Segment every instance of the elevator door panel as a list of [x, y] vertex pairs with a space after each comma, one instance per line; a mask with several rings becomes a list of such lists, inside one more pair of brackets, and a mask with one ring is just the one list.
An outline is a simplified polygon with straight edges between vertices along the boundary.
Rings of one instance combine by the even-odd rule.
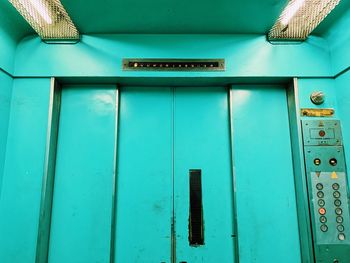
[[266, 263], [275, 262], [296, 263], [301, 262], [294, 180], [288, 116], [288, 112], [285, 87], [281, 86], [234, 86], [232, 95], [234, 137], [233, 150], [236, 184], [236, 200], [240, 263]]
[[116, 263], [171, 263], [171, 229], [172, 207], [172, 94], [171, 88], [129, 87], [121, 89], [120, 108], [120, 120], [118, 156], [117, 200], [116, 223]]
[[113, 179], [115, 134], [116, 104], [116, 86], [65, 86], [62, 91], [61, 110], [58, 139], [55, 180], [50, 240], [49, 263], [82, 263], [109, 262], [110, 246], [110, 234], [112, 199], [112, 183]]
[[[234, 262], [234, 230], [233, 189], [231, 165], [230, 144], [229, 115], [227, 89], [219, 87], [201, 88], [192, 88], [184, 87], [175, 89], [174, 136], [174, 182], [176, 254], [176, 262], [186, 262], [190, 263], [205, 262]], [[202, 245], [191, 245], [189, 236], [190, 206], [190, 193], [189, 174], [191, 169], [200, 170], [202, 190], [202, 210], [203, 218], [202, 225], [204, 237]], [[195, 219], [193, 224], [198, 224]]]

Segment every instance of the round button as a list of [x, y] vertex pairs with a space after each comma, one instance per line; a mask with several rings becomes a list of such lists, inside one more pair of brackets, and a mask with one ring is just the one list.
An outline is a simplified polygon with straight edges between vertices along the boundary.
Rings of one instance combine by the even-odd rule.
[[318, 198], [323, 198], [324, 197], [324, 193], [322, 191], [318, 191], [317, 194]]
[[340, 187], [338, 183], [334, 183], [332, 186], [333, 189], [335, 190], [339, 190], [339, 186]]
[[342, 223], [343, 221], [343, 217], [341, 216], [337, 216], [336, 219], [337, 223]]
[[341, 215], [342, 213], [342, 209], [341, 208], [337, 208], [336, 207], [335, 212], [337, 215]]
[[314, 159], [314, 164], [318, 166], [319, 165], [321, 164], [321, 160], [319, 158], [315, 158], [317, 159]]
[[323, 199], [319, 199], [318, 201], [318, 205], [321, 207], [323, 207], [325, 205], [325, 201]]
[[322, 190], [323, 188], [323, 184], [319, 183], [317, 185], [316, 183], [316, 187], [318, 190]]
[[328, 231], [328, 229], [327, 225], [323, 224], [323, 226], [322, 224], [320, 228], [322, 232], [324, 232]]
[[340, 198], [341, 195], [339, 191], [334, 191], [333, 195], [335, 199], [336, 198]]
[[322, 137], [324, 137], [326, 133], [325, 132], [324, 130], [320, 130], [319, 132], [319, 136]]
[[344, 230], [344, 226], [343, 225], [339, 225], [338, 224], [337, 229], [339, 232], [343, 232]]
[[338, 238], [339, 240], [344, 241], [345, 239], [345, 234], [341, 233], [339, 235], [338, 233]]
[[326, 214], [326, 209], [325, 208], [321, 208], [317, 211], [319, 211], [319, 214], [324, 215]]
[[331, 164], [329, 165], [336, 166], [337, 164], [337, 160], [335, 158], [331, 158], [333, 159], [330, 159], [329, 163]]
[[341, 206], [341, 200], [337, 199], [334, 201], [334, 205], [338, 207]]
[[321, 224], [322, 223], [326, 223], [327, 222], [327, 218], [325, 216], [321, 216], [320, 219]]

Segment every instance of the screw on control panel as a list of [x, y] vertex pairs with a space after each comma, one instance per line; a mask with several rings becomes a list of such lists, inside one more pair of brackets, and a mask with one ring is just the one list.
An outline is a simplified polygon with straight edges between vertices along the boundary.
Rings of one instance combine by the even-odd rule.
[[321, 91], [317, 91], [313, 92], [310, 96], [311, 101], [316, 105], [320, 105], [324, 103], [325, 99], [325, 94]]
[[333, 263], [339, 263], [339, 261], [340, 260], [334, 259]]

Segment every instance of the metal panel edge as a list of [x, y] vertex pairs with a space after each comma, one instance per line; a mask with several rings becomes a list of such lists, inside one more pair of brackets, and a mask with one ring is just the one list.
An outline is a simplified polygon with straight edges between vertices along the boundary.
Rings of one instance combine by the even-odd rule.
[[300, 116], [300, 109], [298, 95], [298, 82], [297, 78], [294, 78], [292, 83], [287, 87], [287, 99], [289, 119], [290, 133], [291, 141], [294, 176], [296, 198], [297, 204], [298, 222], [301, 252], [301, 262], [306, 263], [310, 263], [314, 262], [313, 246], [309, 208], [307, 185], [306, 176], [304, 166], [304, 156], [302, 144], [302, 132]]
[[113, 157], [114, 163], [113, 169], [112, 190], [112, 199], [111, 222], [110, 245], [110, 258], [109, 262], [114, 263], [115, 261], [115, 244], [116, 232], [115, 234], [116, 228], [116, 205], [117, 199], [116, 201], [117, 195], [117, 173], [118, 155], [119, 123], [119, 116], [120, 94], [120, 90], [118, 86], [116, 86], [115, 107], [115, 119], [114, 142], [114, 159]]
[[233, 202], [234, 220], [233, 225], [234, 223], [235, 244], [235, 262], [238, 263], [240, 262], [239, 258], [239, 245], [238, 230], [237, 213], [236, 192], [236, 177], [234, 161], [234, 137], [233, 116], [233, 86], [231, 85], [228, 89], [228, 93], [229, 113], [229, 118], [230, 140], [230, 146], [231, 164], [231, 168], [233, 188]]
[[42, 182], [42, 188], [40, 210], [38, 232], [35, 263], [44, 263], [48, 262], [49, 246], [50, 233], [51, 219], [54, 185], [55, 170], [57, 146], [57, 142], [61, 99], [61, 89], [55, 78], [51, 78], [49, 106], [48, 111], [48, 121], [46, 141], [46, 145], [44, 167], [44, 172]]

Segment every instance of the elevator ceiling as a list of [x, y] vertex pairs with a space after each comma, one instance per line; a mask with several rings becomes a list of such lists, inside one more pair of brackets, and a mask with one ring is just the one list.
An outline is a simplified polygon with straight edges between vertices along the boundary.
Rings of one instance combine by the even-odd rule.
[[[272, 26], [287, 2], [286, 0], [205, 0], [152, 0], [148, 1], [142, 0], [60, 0], [82, 34], [116, 34], [120, 33], [163, 34], [266, 34]], [[7, 0], [0, 0], [0, 30], [10, 30], [19, 38], [35, 33], [14, 9]], [[350, 6], [350, 0], [341, 0], [339, 5], [320, 25], [312, 34], [316, 35], [324, 35]]]

